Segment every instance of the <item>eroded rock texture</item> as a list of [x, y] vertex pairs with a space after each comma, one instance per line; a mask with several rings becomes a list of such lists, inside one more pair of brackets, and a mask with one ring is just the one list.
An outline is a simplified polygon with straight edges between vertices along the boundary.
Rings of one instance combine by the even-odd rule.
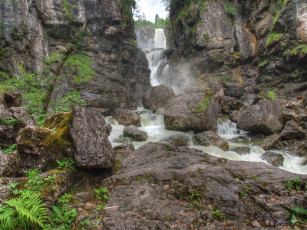
[[0, 19], [1, 24], [0, 55], [0, 70], [12, 74], [18, 74], [17, 63], [21, 63], [31, 72], [42, 70], [42, 61], [59, 49], [67, 48], [73, 37], [81, 31], [91, 36], [83, 42], [84, 54], [92, 62], [91, 67], [97, 73], [92, 76], [92, 80], [77, 84], [73, 81], [73, 77], [67, 77], [68, 73], [73, 76], [77, 74], [75, 69], [64, 68], [63, 75], [65, 75], [59, 83], [61, 90], [52, 95], [54, 99], [66, 94], [72, 90], [80, 90], [82, 96], [90, 107], [96, 107], [115, 108], [121, 104], [132, 108], [141, 105], [143, 94], [150, 88], [149, 81], [149, 73], [147, 61], [143, 62], [138, 61], [138, 56], [145, 57], [143, 53], [136, 48], [134, 44], [136, 39], [132, 18], [131, 8], [127, 0], [104, 1], [100, 0], [70, 0], [66, 1], [56, 0], [34, 1], [22, 0], [18, 1], [0, 1], [1, 10]]

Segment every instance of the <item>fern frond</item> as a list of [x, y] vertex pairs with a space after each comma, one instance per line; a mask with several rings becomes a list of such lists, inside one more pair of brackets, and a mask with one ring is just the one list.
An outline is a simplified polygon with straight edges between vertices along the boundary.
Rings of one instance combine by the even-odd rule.
[[14, 208], [17, 213], [19, 221], [19, 225], [22, 227], [26, 227], [30, 225], [29, 224], [33, 225], [34, 224], [38, 225], [43, 228], [45, 227], [44, 225], [48, 218], [47, 211], [47, 209], [43, 203], [43, 202], [40, 197], [40, 196], [41, 195], [31, 191], [26, 191], [22, 192], [20, 197], [16, 198], [14, 198], [4, 203], [13, 208]]

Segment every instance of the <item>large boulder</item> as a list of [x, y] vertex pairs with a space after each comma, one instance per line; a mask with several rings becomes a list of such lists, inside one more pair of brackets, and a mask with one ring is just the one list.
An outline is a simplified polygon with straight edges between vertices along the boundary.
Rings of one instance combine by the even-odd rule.
[[185, 94], [177, 96], [170, 100], [165, 109], [164, 120], [166, 129], [182, 131], [187, 131], [191, 130], [196, 132], [200, 132], [204, 131], [209, 130], [215, 131], [217, 127], [217, 122], [219, 111], [219, 106], [214, 99], [210, 97], [210, 93], [193, 93], [189, 94]]
[[238, 128], [241, 129], [257, 133], [262, 133], [268, 135], [278, 132], [283, 128], [282, 116], [282, 112], [284, 108], [284, 105], [282, 101], [277, 99], [273, 100], [264, 99], [255, 105], [249, 106], [244, 106], [239, 110], [238, 119]]
[[[103, 227], [107, 229], [215, 229], [257, 229], [252, 227], [252, 222], [258, 221], [262, 229], [270, 229], [282, 223], [289, 226], [288, 211], [299, 204], [302, 206], [306, 199], [304, 192], [293, 192], [286, 189], [285, 182], [296, 178], [306, 182], [307, 175], [294, 174], [263, 163], [234, 161], [213, 157], [201, 151], [184, 147], [175, 147], [168, 144], [154, 143], [148, 143], [118, 162], [120, 169], [111, 176], [103, 181], [104, 186], [110, 191], [109, 199], [104, 206], [111, 207], [104, 210]], [[220, 214], [225, 216], [225, 220]]]
[[161, 85], [153, 87], [149, 95], [148, 96], [144, 96], [143, 100], [145, 107], [154, 111], [155, 111], [160, 108], [164, 108], [165, 106], [175, 95], [174, 91], [169, 87], [164, 85]]
[[285, 139], [299, 139], [305, 137], [306, 134], [305, 133], [302, 127], [297, 124], [294, 120], [290, 120], [292, 121], [288, 121], [285, 126], [281, 133], [282, 138]]
[[231, 97], [227, 96], [223, 96], [221, 100], [221, 111], [225, 114], [229, 114], [233, 111], [235, 110], [239, 110], [243, 105], [243, 103], [239, 100], [236, 98]]
[[70, 132], [75, 150], [74, 156], [76, 164], [76, 167], [81, 168], [87, 169], [108, 168], [112, 168], [114, 161], [114, 151], [108, 139], [111, 131], [111, 125], [106, 123], [104, 118], [98, 110], [94, 108], [75, 107]]
[[261, 157], [263, 160], [267, 160], [266, 161], [274, 166], [278, 167], [283, 166], [284, 157], [281, 154], [273, 152], [267, 151], [269, 152], [265, 152]]
[[134, 141], [146, 141], [148, 138], [148, 134], [144, 131], [138, 129], [134, 126], [129, 126], [125, 127], [123, 132], [124, 136], [128, 137]]
[[250, 153], [250, 148], [246, 146], [236, 146], [238, 147], [234, 147], [230, 149], [240, 155], [245, 155]]
[[18, 153], [16, 152], [8, 154], [9, 153], [3, 153], [0, 149], [0, 177], [15, 177], [18, 173], [18, 172], [20, 165], [20, 159]]
[[22, 107], [11, 107], [8, 111], [12, 113], [13, 117], [19, 121], [18, 123], [19, 123], [18, 125], [23, 128], [27, 126], [32, 126], [36, 123], [34, 121], [30, 116], [30, 115], [28, 111]]
[[141, 126], [141, 119], [139, 114], [131, 110], [116, 108], [113, 113], [113, 117], [119, 124], [127, 126], [131, 125], [140, 126]]
[[73, 148], [70, 139], [69, 133], [69, 129], [71, 122], [72, 117], [70, 113], [62, 113], [57, 115], [56, 115], [45, 122], [49, 125], [46, 127], [28, 126], [19, 132], [19, 137], [17, 138], [18, 150], [19, 156], [20, 154], [21, 164], [20, 173], [23, 173], [32, 169], [40, 169], [44, 171], [51, 169], [57, 166], [57, 162], [55, 162], [65, 156], [72, 156]]
[[21, 93], [20, 93], [17, 91], [12, 91], [10, 90], [8, 91], [4, 93], [3, 92], [3, 97], [5, 104], [7, 108], [16, 107], [20, 107], [22, 104], [22, 97]]
[[195, 135], [195, 139], [198, 144], [201, 145], [205, 146], [209, 146], [211, 145], [216, 146], [220, 148], [225, 151], [229, 149], [229, 144], [222, 138], [215, 133], [216, 132], [210, 131], [206, 131]]

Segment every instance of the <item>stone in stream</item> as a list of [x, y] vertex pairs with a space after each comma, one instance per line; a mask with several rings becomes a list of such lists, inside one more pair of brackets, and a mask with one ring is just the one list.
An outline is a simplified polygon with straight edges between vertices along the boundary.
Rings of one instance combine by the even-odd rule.
[[176, 136], [171, 138], [170, 139], [169, 141], [172, 145], [177, 146], [188, 146], [189, 139], [187, 137], [181, 136]]
[[128, 137], [135, 141], [146, 141], [148, 138], [148, 134], [144, 131], [137, 129], [138, 128], [132, 125], [130, 126], [125, 127], [123, 132], [124, 136]]
[[181, 131], [189, 131], [200, 132], [210, 130], [215, 131], [217, 127], [217, 121], [220, 108], [214, 98], [209, 96], [210, 92], [205, 93], [197, 93], [183, 94], [175, 97], [169, 101], [165, 108], [164, 115], [164, 120], [166, 129]]
[[231, 151], [233, 151], [240, 155], [245, 155], [250, 153], [250, 148], [246, 146], [237, 146], [239, 147], [235, 147], [231, 148]]
[[196, 141], [199, 145], [208, 146], [212, 145], [220, 148], [225, 151], [226, 151], [229, 149], [229, 145], [227, 141], [226, 141], [215, 133], [216, 132], [210, 131], [205, 131], [194, 136], [194, 137]]
[[113, 113], [113, 118], [120, 124], [126, 126], [133, 125], [137, 126], [141, 126], [141, 119], [139, 114], [131, 110], [116, 108]]
[[175, 95], [174, 91], [169, 87], [164, 85], [160, 85], [152, 88], [150, 94], [147, 96], [145, 96], [144, 95], [143, 100], [145, 107], [155, 111], [160, 108], [164, 108], [165, 106]]
[[267, 151], [269, 152], [265, 152], [261, 157], [263, 160], [267, 160], [266, 161], [274, 166], [278, 167], [283, 166], [284, 157], [281, 154], [273, 152]]
[[268, 150], [276, 146], [277, 144], [281, 139], [281, 135], [279, 134], [274, 134], [272, 135], [267, 137], [260, 145], [260, 147], [264, 149], [264, 150]]

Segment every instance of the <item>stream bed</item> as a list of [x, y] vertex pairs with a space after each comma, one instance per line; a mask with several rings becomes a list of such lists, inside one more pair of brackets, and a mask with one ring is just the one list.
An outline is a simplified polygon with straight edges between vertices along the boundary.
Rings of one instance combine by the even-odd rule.
[[[226, 151], [214, 146], [206, 146], [196, 145], [193, 140], [194, 132], [186, 132], [174, 131], [165, 129], [163, 115], [159, 114], [154, 114], [151, 110], [147, 110], [139, 107], [137, 111], [141, 117], [141, 127], [137, 128], [148, 133], [148, 141], [133, 141], [133, 143], [136, 150], [146, 143], [151, 142], [169, 143], [169, 140], [173, 137], [184, 137], [189, 140], [188, 143], [188, 147], [198, 149], [213, 156], [238, 161], [261, 162], [268, 163], [260, 157], [267, 151], [254, 144], [250, 135], [245, 131], [237, 129], [235, 124], [229, 120], [219, 119], [218, 123], [217, 134], [228, 142], [230, 149], [241, 146], [250, 148], [250, 153], [248, 154], [241, 155], [233, 151]], [[307, 165], [303, 166], [304, 158], [300, 157], [294, 156], [287, 152], [278, 150], [269, 150], [272, 152], [280, 153], [284, 158], [283, 166], [279, 168], [299, 174], [307, 174]], [[109, 141], [111, 142], [113, 147], [117, 146], [130, 139], [123, 136], [123, 131], [125, 126], [118, 124], [118, 122], [111, 117], [106, 117], [106, 121], [112, 125], [112, 131], [109, 137]]]

